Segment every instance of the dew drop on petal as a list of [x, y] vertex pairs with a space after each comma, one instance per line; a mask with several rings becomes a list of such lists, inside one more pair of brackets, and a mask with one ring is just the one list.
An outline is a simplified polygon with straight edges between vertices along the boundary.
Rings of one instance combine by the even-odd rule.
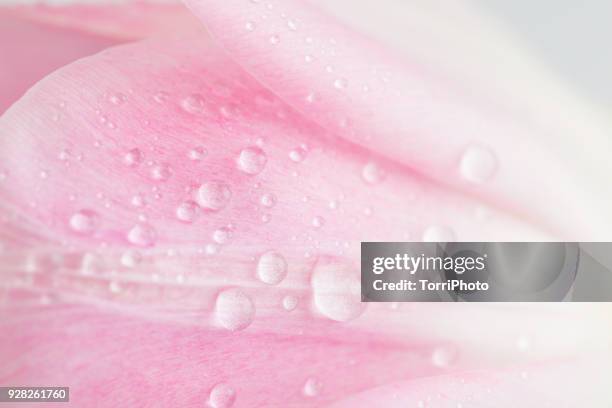
[[223, 227], [218, 229], [213, 232], [213, 241], [214, 241], [218, 244], [222, 245], [226, 244], [230, 241], [231, 237], [231, 232], [230, 228], [226, 227]]
[[339, 90], [343, 90], [347, 88], [348, 86], [348, 81], [344, 78], [339, 78], [335, 80], [333, 84], [335, 88]]
[[259, 174], [264, 168], [267, 162], [267, 157], [264, 151], [258, 147], [253, 146], [243, 149], [240, 153], [238, 160], [238, 166], [240, 170], [248, 174], [252, 175]]
[[275, 45], [277, 45], [280, 41], [280, 37], [277, 35], [271, 35], [269, 39], [270, 44]]
[[296, 308], [298, 304], [298, 298], [292, 295], [288, 295], [283, 298], [282, 302], [283, 308], [287, 311], [292, 311]]
[[325, 220], [323, 217], [319, 216], [315, 216], [312, 220], [312, 226], [315, 228], [320, 228], [325, 224]]
[[296, 20], [290, 19], [287, 21], [287, 25], [288, 27], [291, 31], [295, 31], [298, 29], [298, 25]]
[[109, 100], [112, 104], [119, 105], [123, 104], [127, 98], [125, 94], [120, 93], [116, 93], [109, 96]]
[[317, 379], [313, 377], [309, 378], [308, 378], [303, 387], [303, 392], [304, 396], [311, 398], [317, 397], [320, 394], [322, 386], [321, 382]]
[[453, 363], [456, 357], [456, 353], [454, 349], [450, 347], [437, 347], [433, 352], [431, 358], [432, 363], [434, 366], [442, 368], [447, 367]]
[[365, 165], [362, 169], [362, 179], [368, 184], [377, 184], [383, 181], [386, 175], [384, 170], [376, 163], [370, 162]]
[[271, 193], [268, 193], [261, 196], [260, 202], [263, 207], [270, 208], [274, 207], [276, 205], [277, 199], [275, 195]]
[[127, 235], [127, 239], [131, 244], [143, 247], [151, 246], [155, 243], [156, 239], [156, 232], [151, 226], [144, 224], [137, 224], [129, 230]]
[[345, 264], [328, 262], [316, 266], [313, 274], [311, 283], [313, 291], [314, 303], [320, 313], [333, 320], [345, 322], [351, 320], [359, 316], [364, 311], [364, 305], [361, 301], [359, 274], [349, 266]]
[[159, 165], [154, 165], [150, 170], [150, 175], [153, 180], [162, 181], [166, 181], [171, 177], [172, 173], [170, 166], [167, 164], [157, 164]]
[[176, 209], [176, 217], [181, 221], [187, 223], [192, 223], [195, 219], [197, 215], [199, 206], [195, 202], [191, 201], [186, 201], [178, 205]]
[[165, 91], [161, 91], [152, 96], [156, 103], [162, 104], [166, 102], [169, 97], [168, 93], [164, 92]]
[[287, 275], [287, 263], [284, 257], [280, 254], [274, 251], [270, 251], [261, 255], [258, 261], [256, 270], [258, 278], [263, 282], [270, 285], [276, 285], [282, 281]]
[[200, 161], [204, 159], [207, 154], [207, 150], [205, 148], [201, 147], [195, 147], [188, 152], [188, 158], [191, 160], [196, 161]]
[[252, 21], [247, 21], [245, 24], [245, 28], [246, 30], [251, 32], [255, 30], [256, 28], [256, 23]]
[[226, 383], [218, 383], [211, 389], [208, 401], [208, 405], [212, 408], [229, 408], [233, 406], [236, 399], [236, 393], [235, 389]]
[[197, 190], [196, 199], [197, 203], [203, 208], [212, 211], [218, 211], [224, 208], [230, 201], [232, 193], [228, 185], [220, 181], [209, 181], [202, 184]]
[[142, 159], [142, 154], [140, 150], [136, 148], [134, 148], [125, 153], [125, 154], [123, 158], [123, 163], [128, 166], [132, 167], [136, 166], [141, 163]]
[[296, 162], [300, 162], [304, 160], [306, 158], [307, 152], [303, 147], [297, 147], [299, 148], [292, 149], [289, 153], [289, 157], [292, 161]]
[[127, 268], [133, 268], [137, 266], [142, 260], [142, 256], [139, 252], [132, 250], [128, 250], [121, 255], [120, 261], [121, 265]]
[[223, 290], [217, 297], [215, 307], [215, 312], [216, 318], [220, 325], [229, 330], [236, 331], [244, 329], [252, 323], [255, 313], [255, 307], [250, 297], [241, 290], [236, 288]]
[[69, 224], [72, 230], [80, 234], [89, 234], [93, 233], [96, 227], [98, 219], [97, 215], [94, 211], [90, 210], [80, 210], [72, 215], [69, 220]]
[[487, 181], [493, 176], [497, 169], [498, 164], [496, 156], [490, 149], [482, 146], [475, 145], [469, 147], [464, 153], [461, 159], [460, 166], [460, 172], [462, 177], [467, 181], [474, 184], [481, 184]]
[[181, 108], [188, 113], [192, 114], [196, 114], [204, 112], [205, 108], [205, 101], [203, 97], [199, 94], [192, 94], [185, 98], [180, 102]]
[[450, 242], [455, 241], [455, 235], [453, 230], [448, 227], [444, 226], [436, 225], [428, 226], [423, 233], [422, 240], [424, 242]]

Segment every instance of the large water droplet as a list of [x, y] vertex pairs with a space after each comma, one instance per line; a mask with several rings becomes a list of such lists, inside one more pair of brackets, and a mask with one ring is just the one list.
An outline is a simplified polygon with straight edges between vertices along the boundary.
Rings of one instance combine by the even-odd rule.
[[258, 147], [249, 147], [241, 150], [238, 160], [238, 165], [239, 169], [248, 174], [254, 175], [260, 173], [264, 168], [267, 162], [267, 157], [264, 151]]
[[192, 223], [195, 219], [197, 215], [198, 211], [198, 207], [196, 203], [192, 201], [185, 201], [178, 206], [176, 210], [176, 215], [179, 220], [188, 223]]
[[383, 181], [386, 175], [384, 170], [376, 163], [370, 162], [363, 167], [362, 172], [362, 178], [366, 183], [371, 184], [377, 184]]
[[455, 240], [455, 234], [451, 228], [444, 226], [434, 225], [425, 229], [422, 238], [422, 242], [451, 242]]
[[218, 296], [216, 300], [215, 310], [216, 318], [220, 325], [229, 330], [234, 331], [245, 329], [252, 323], [255, 313], [255, 307], [250, 297], [241, 290], [236, 288], [223, 290]]
[[209, 396], [208, 405], [212, 408], [230, 408], [234, 403], [236, 399], [236, 393], [233, 387], [226, 383], [219, 383], [212, 388]]
[[475, 145], [468, 148], [463, 155], [460, 164], [460, 172], [462, 177], [467, 181], [471, 183], [478, 184], [484, 183], [492, 177], [497, 169], [498, 164], [495, 154], [488, 148]]
[[359, 273], [348, 265], [338, 263], [326, 262], [316, 266], [312, 278], [312, 285], [315, 305], [320, 312], [327, 317], [333, 320], [340, 321], [349, 321], [359, 316], [364, 311], [364, 306], [361, 302]]
[[182, 100], [180, 104], [183, 110], [187, 112], [192, 114], [196, 114], [201, 113], [205, 111], [205, 101], [203, 97], [199, 94], [192, 94]]
[[157, 237], [156, 232], [151, 226], [144, 224], [137, 224], [129, 230], [127, 236], [127, 240], [131, 243], [135, 245], [145, 247], [152, 246], [155, 242]]
[[213, 211], [218, 211], [224, 208], [229, 202], [231, 198], [231, 191], [228, 185], [220, 181], [209, 181], [201, 185], [198, 190], [196, 196], [197, 203], [203, 208]]
[[287, 273], [287, 263], [284, 257], [278, 253], [273, 251], [269, 251], [261, 255], [258, 261], [256, 270], [258, 278], [263, 282], [270, 285], [275, 285], [281, 282], [285, 277]]
[[308, 378], [304, 385], [303, 390], [303, 394], [307, 397], [312, 398], [316, 397], [320, 394], [322, 386], [321, 382], [317, 379], [313, 377], [309, 378]]
[[91, 234], [95, 229], [97, 225], [98, 217], [94, 211], [90, 210], [80, 210], [74, 214], [70, 217], [69, 224], [73, 231], [82, 234]]

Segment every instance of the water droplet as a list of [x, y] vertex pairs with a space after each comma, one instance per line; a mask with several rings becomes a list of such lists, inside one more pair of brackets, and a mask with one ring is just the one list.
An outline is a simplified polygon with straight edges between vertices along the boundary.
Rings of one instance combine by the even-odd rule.
[[137, 207], [142, 207], [145, 205], [145, 201], [142, 195], [138, 194], [133, 196], [130, 202], [131, 202], [132, 206]]
[[287, 25], [288, 27], [291, 31], [295, 31], [298, 29], [298, 25], [296, 20], [291, 19], [287, 21]]
[[192, 94], [182, 100], [180, 104], [184, 111], [192, 114], [196, 114], [204, 112], [205, 108], [205, 100], [201, 95], [197, 94]]
[[142, 260], [142, 256], [139, 252], [131, 250], [127, 250], [129, 251], [124, 252], [121, 257], [120, 260], [121, 265], [122, 265], [127, 268], [133, 268], [139, 264]]
[[269, 39], [270, 44], [275, 45], [277, 45], [280, 41], [280, 37], [277, 35], [271, 35]]
[[212, 408], [230, 408], [234, 403], [236, 399], [236, 392], [233, 387], [232, 387], [226, 383], [219, 383], [213, 387], [211, 391], [209, 396], [208, 405]]
[[254, 31], [256, 28], [256, 23], [252, 21], [249, 21], [245, 23], [245, 29], [248, 31]]
[[168, 93], [164, 92], [165, 91], [160, 91], [153, 96], [153, 98], [155, 101], [156, 102], [162, 104], [166, 102], [169, 97]]
[[315, 216], [312, 220], [312, 226], [315, 228], [320, 228], [325, 224], [325, 220], [323, 217], [319, 216]]
[[170, 166], [167, 164], [157, 164], [159, 165], [154, 165], [150, 170], [150, 175], [152, 179], [159, 181], [166, 181], [171, 177], [172, 173]]
[[206, 255], [211, 256], [216, 255], [219, 251], [219, 246], [216, 244], [210, 243], [205, 246], [204, 251]]
[[317, 94], [314, 92], [310, 92], [305, 98], [307, 103], [314, 103], [317, 99]]
[[296, 308], [298, 304], [298, 298], [292, 295], [288, 295], [283, 298], [282, 302], [283, 308], [287, 311], [292, 311]]
[[361, 302], [359, 273], [348, 265], [338, 263], [326, 262], [316, 266], [312, 278], [312, 285], [315, 305], [320, 312], [330, 319], [343, 322], [351, 320], [359, 316], [364, 311], [364, 306]]
[[427, 228], [426, 229], [423, 234], [422, 239], [423, 242], [451, 242], [455, 240], [455, 235], [452, 229], [445, 226], [434, 225]]
[[281, 282], [287, 276], [287, 263], [284, 257], [280, 254], [272, 250], [261, 255], [258, 261], [256, 270], [258, 278], [263, 282], [270, 285], [275, 285]]
[[321, 382], [315, 378], [311, 377], [312, 378], [308, 378], [304, 385], [303, 390], [303, 394], [307, 397], [312, 398], [316, 397], [320, 394], [322, 386]]
[[138, 246], [146, 247], [151, 246], [155, 243], [156, 239], [156, 231], [152, 227], [145, 224], [137, 224], [129, 230], [127, 236], [127, 240], [131, 243]]
[[344, 78], [339, 78], [335, 80], [333, 84], [335, 88], [339, 90], [343, 90], [347, 88], [348, 86], [348, 81]]
[[488, 148], [480, 146], [470, 146], [465, 152], [462, 157], [460, 164], [460, 172], [462, 177], [467, 181], [471, 183], [478, 184], [484, 183], [492, 177], [497, 169], [498, 164], [495, 154]]
[[305, 55], [304, 59], [306, 63], [310, 64], [311, 63], [314, 61], [314, 57], [311, 55]]
[[201, 185], [198, 190], [196, 200], [201, 207], [213, 211], [217, 211], [223, 209], [229, 202], [231, 198], [231, 191], [228, 185], [220, 181], [209, 181]]
[[456, 352], [453, 348], [447, 347], [439, 347], [434, 350], [432, 354], [431, 359], [433, 365], [440, 368], [447, 367], [452, 364], [456, 357]]
[[296, 162], [300, 162], [304, 160], [307, 154], [307, 150], [302, 147], [297, 147], [299, 148], [292, 149], [289, 153], [289, 157], [292, 161]]
[[48, 172], [45, 170], [41, 170], [39, 173], [40, 178], [43, 179], [47, 179], [48, 177]]
[[207, 150], [205, 148], [201, 147], [195, 147], [188, 152], [188, 156], [190, 160], [197, 161], [203, 160], [207, 154]]
[[223, 290], [218, 296], [216, 300], [215, 311], [216, 317], [219, 323], [225, 328], [232, 331], [242, 330], [249, 326], [252, 322], [255, 314], [255, 307], [250, 297], [241, 290], [236, 288]]
[[120, 105], [124, 103], [127, 98], [126, 95], [125, 95], [121, 93], [116, 93], [109, 96], [109, 101], [114, 104], [116, 105]]
[[97, 224], [98, 218], [97, 214], [91, 210], [80, 210], [71, 216], [69, 222], [71, 228], [76, 232], [82, 234], [91, 234], [95, 229]]
[[192, 223], [195, 219], [197, 215], [199, 206], [195, 202], [191, 201], [185, 201], [178, 206], [176, 210], [176, 217], [181, 221], [188, 223]]
[[277, 201], [277, 199], [275, 195], [270, 193], [267, 193], [262, 196], [260, 200], [261, 205], [267, 208], [271, 208], [275, 206]]
[[128, 166], [132, 167], [136, 166], [141, 163], [142, 159], [142, 154], [140, 150], [136, 148], [130, 150], [124, 155], [123, 160], [124, 164]]
[[521, 335], [516, 341], [516, 347], [517, 347], [519, 351], [524, 352], [528, 351], [531, 347], [531, 341], [529, 337], [525, 335]]
[[3, 170], [0, 170], [0, 182], [1, 182], [7, 179], [8, 177], [8, 172]]
[[226, 227], [222, 227], [214, 231], [213, 236], [213, 241], [214, 241], [218, 244], [223, 245], [229, 242], [229, 241], [231, 237], [231, 232], [230, 228]]
[[365, 165], [362, 170], [362, 178], [366, 183], [371, 184], [377, 184], [381, 182], [385, 179], [386, 175], [385, 171], [376, 163], [370, 162]]
[[238, 160], [238, 165], [239, 169], [248, 174], [254, 175], [260, 173], [264, 168], [267, 162], [267, 157], [264, 151], [258, 147], [249, 147], [241, 150]]

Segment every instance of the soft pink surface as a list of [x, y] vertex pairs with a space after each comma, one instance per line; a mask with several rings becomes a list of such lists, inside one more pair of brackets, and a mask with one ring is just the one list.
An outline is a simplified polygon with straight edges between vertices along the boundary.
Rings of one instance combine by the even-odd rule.
[[[535, 137], [541, 129], [455, 92], [453, 86], [393, 55], [300, 2], [269, 2], [277, 12], [266, 12], [263, 3], [239, 1], [189, 3], [215, 38], [187, 23], [178, 32], [114, 48], [70, 64], [38, 82], [0, 118], [0, 193], [3, 290], [0, 295], [0, 385], [68, 385], [74, 406], [205, 406], [215, 384], [226, 383], [235, 391], [235, 406], [374, 406], [466, 406], [497, 407], [510, 396], [519, 406], [572, 406], [588, 396], [598, 403], [608, 397], [593, 359], [608, 360], [609, 333], [598, 328], [606, 319], [595, 305], [361, 305], [358, 293], [359, 241], [420, 240], [430, 226], [450, 228], [458, 240], [521, 240], [597, 236], [607, 231], [605, 221], [590, 223], [588, 219], [607, 216], [598, 206], [607, 195], [593, 179], [564, 165], [564, 156]], [[500, 165], [492, 179], [477, 187], [462, 180], [457, 166], [464, 150], [474, 142], [494, 149]], [[227, 204], [216, 210], [197, 207], [193, 222], [177, 220], [176, 209], [183, 202], [197, 201], [199, 186], [208, 182], [222, 182], [230, 193]], [[274, 286], [257, 279], [257, 259], [270, 249], [285, 257], [288, 275]], [[89, 33], [118, 31], [117, 39], [148, 36], [161, 18], [155, 7], [148, 24], [130, 30], [111, 24], [106, 11], [89, 26]], [[230, 310], [235, 322], [219, 311], [220, 292], [237, 288], [251, 302], [251, 315], [243, 309]], [[73, 8], [62, 19], [60, 10], [40, 14], [46, 30], [80, 26]], [[71, 61], [106, 46], [86, 36], [75, 54], [52, 53], [49, 61]], [[38, 44], [39, 29], [27, 22], [7, 26]], [[76, 213], [93, 214], [91, 230], [77, 232], [70, 222]], [[255, 171], [245, 172], [240, 158], [246, 148], [261, 155]], [[130, 251], [138, 251], [143, 260], [132, 267], [120, 261]], [[9, 49], [16, 67], [28, 64], [15, 47]], [[56, 68], [49, 63], [27, 77], [29, 81]], [[294, 311], [282, 307], [288, 294], [298, 300]], [[125, 156], [136, 148], [141, 159], [129, 166]], [[59, 52], [66, 49], [64, 35], [53, 38]], [[438, 349], [450, 356], [442, 365], [433, 357]], [[381, 176], [363, 180], [370, 169], [378, 168]], [[257, 15], [256, 29], [251, 33], [244, 26]], [[189, 154], [195, 148], [206, 149], [197, 161]], [[147, 231], [145, 240], [134, 240], [133, 231]], [[320, 52], [309, 66], [303, 59], [315, 51]], [[333, 87], [338, 78], [346, 79], [346, 87]], [[229, 239], [220, 239], [218, 231], [229, 231]], [[544, 197], [556, 196], [554, 209]], [[595, 212], [576, 211], [592, 204]], [[190, 21], [179, 12], [171, 18]], [[295, 18], [296, 33], [287, 23]]]

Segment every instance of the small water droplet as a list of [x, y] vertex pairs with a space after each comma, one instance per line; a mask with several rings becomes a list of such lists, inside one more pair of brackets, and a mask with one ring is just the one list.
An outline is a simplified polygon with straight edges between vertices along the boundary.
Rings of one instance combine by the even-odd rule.
[[298, 24], [296, 20], [290, 19], [287, 22], [287, 24], [288, 28], [292, 31], [296, 31], [298, 28]]
[[127, 239], [131, 244], [144, 247], [152, 246], [156, 240], [156, 232], [151, 226], [144, 224], [137, 224], [129, 230], [127, 235]]
[[228, 243], [231, 237], [231, 232], [230, 228], [226, 227], [222, 227], [214, 231], [213, 236], [213, 241], [214, 241], [218, 244], [223, 245]]
[[138, 194], [136, 195], [134, 195], [131, 199], [131, 205], [135, 207], [143, 207], [145, 204], [145, 200], [142, 195]]
[[304, 385], [303, 390], [303, 394], [307, 397], [312, 398], [316, 397], [320, 394], [322, 386], [321, 382], [317, 379], [313, 377], [309, 378], [308, 378]]
[[277, 201], [277, 199], [275, 195], [271, 193], [263, 194], [260, 200], [261, 205], [267, 208], [271, 208], [275, 206]]
[[433, 352], [431, 358], [432, 363], [434, 366], [442, 368], [447, 367], [452, 364], [456, 357], [456, 352], [453, 348], [449, 347], [437, 347]]
[[162, 104], [166, 102], [169, 97], [168, 93], [164, 92], [165, 91], [161, 91], [152, 96], [156, 103]]
[[298, 304], [298, 298], [292, 295], [288, 295], [283, 298], [282, 302], [283, 308], [287, 311], [292, 311], [296, 308]]
[[339, 90], [343, 90], [347, 88], [348, 86], [348, 81], [344, 78], [339, 78], [335, 80], [333, 84], [335, 88]]
[[41, 170], [39, 173], [39, 177], [42, 179], [47, 179], [48, 177], [48, 172], [45, 170]]
[[70, 217], [69, 224], [73, 231], [82, 234], [91, 234], [95, 229], [97, 225], [98, 220], [98, 216], [94, 211], [90, 210], [80, 210], [74, 214]]
[[176, 209], [176, 217], [181, 221], [188, 223], [192, 223], [195, 219], [198, 213], [198, 206], [195, 202], [191, 201], [185, 201], [179, 205]]
[[306, 63], [310, 64], [311, 63], [314, 61], [314, 57], [313, 56], [308, 54], [309, 55], [305, 55], [304, 59]]
[[192, 94], [182, 100], [180, 104], [183, 110], [191, 114], [196, 114], [204, 112], [205, 108], [205, 101], [203, 97], [199, 94]]
[[314, 92], [310, 92], [305, 98], [307, 103], [314, 103], [317, 99], [317, 94]]
[[190, 160], [197, 161], [203, 160], [207, 154], [207, 150], [205, 148], [201, 147], [195, 147], [188, 152], [188, 156]]
[[134, 167], [141, 163], [143, 157], [141, 152], [138, 148], [134, 148], [130, 150], [124, 155], [123, 160], [124, 164], [131, 167]]
[[208, 404], [211, 408], [230, 408], [234, 403], [236, 399], [236, 392], [233, 387], [226, 383], [218, 383], [211, 389], [209, 397]]
[[241, 290], [236, 288], [223, 290], [216, 299], [215, 310], [216, 317], [220, 325], [227, 329], [232, 331], [243, 330], [251, 324], [254, 318], [255, 312], [255, 307], [250, 297]]
[[494, 174], [497, 169], [498, 163], [495, 154], [488, 148], [475, 145], [468, 148], [464, 153], [461, 159], [460, 166], [460, 172], [462, 177], [468, 182], [476, 184], [481, 184], [489, 180]]
[[256, 270], [258, 278], [263, 282], [270, 285], [276, 285], [284, 279], [287, 273], [287, 263], [284, 257], [280, 254], [272, 250], [261, 255], [258, 261]]
[[153, 180], [162, 181], [166, 181], [171, 177], [172, 173], [171, 169], [169, 165], [164, 163], [165, 164], [161, 164], [155, 165], [150, 169], [150, 175]]
[[231, 191], [228, 185], [220, 181], [209, 181], [201, 185], [198, 189], [196, 196], [196, 200], [199, 205], [204, 208], [211, 211], [218, 211], [224, 208], [229, 202], [231, 198]]
[[280, 37], [277, 35], [271, 35], [269, 39], [270, 44], [275, 45], [277, 45], [280, 41]]
[[142, 256], [139, 252], [131, 250], [127, 250], [129, 251], [124, 252], [121, 257], [120, 260], [121, 265], [122, 265], [127, 268], [133, 268], [139, 264], [142, 260]]
[[120, 105], [124, 103], [125, 102], [127, 98], [125, 94], [120, 93], [116, 93], [109, 96], [109, 100], [112, 104], [116, 105]]
[[267, 157], [264, 151], [258, 147], [253, 146], [243, 149], [240, 153], [238, 160], [238, 165], [239, 169], [248, 174], [254, 175], [260, 173], [264, 168], [267, 162]]
[[325, 224], [325, 220], [323, 217], [319, 216], [315, 216], [312, 220], [312, 226], [315, 228], [320, 228]]
[[452, 229], [446, 226], [432, 225], [425, 229], [422, 238], [422, 242], [451, 242], [455, 240], [455, 235]]
[[306, 158], [307, 152], [303, 147], [297, 147], [299, 148], [292, 149], [289, 153], [289, 157], [292, 161], [296, 162], [300, 162], [304, 160]]
[[385, 179], [386, 175], [385, 171], [376, 163], [370, 162], [365, 165], [362, 170], [362, 178], [366, 183], [371, 184], [377, 184], [381, 182]]
[[252, 21], [249, 21], [245, 23], [245, 28], [247, 31], [251, 31], [251, 32], [255, 30], [256, 28], [256, 23]]

